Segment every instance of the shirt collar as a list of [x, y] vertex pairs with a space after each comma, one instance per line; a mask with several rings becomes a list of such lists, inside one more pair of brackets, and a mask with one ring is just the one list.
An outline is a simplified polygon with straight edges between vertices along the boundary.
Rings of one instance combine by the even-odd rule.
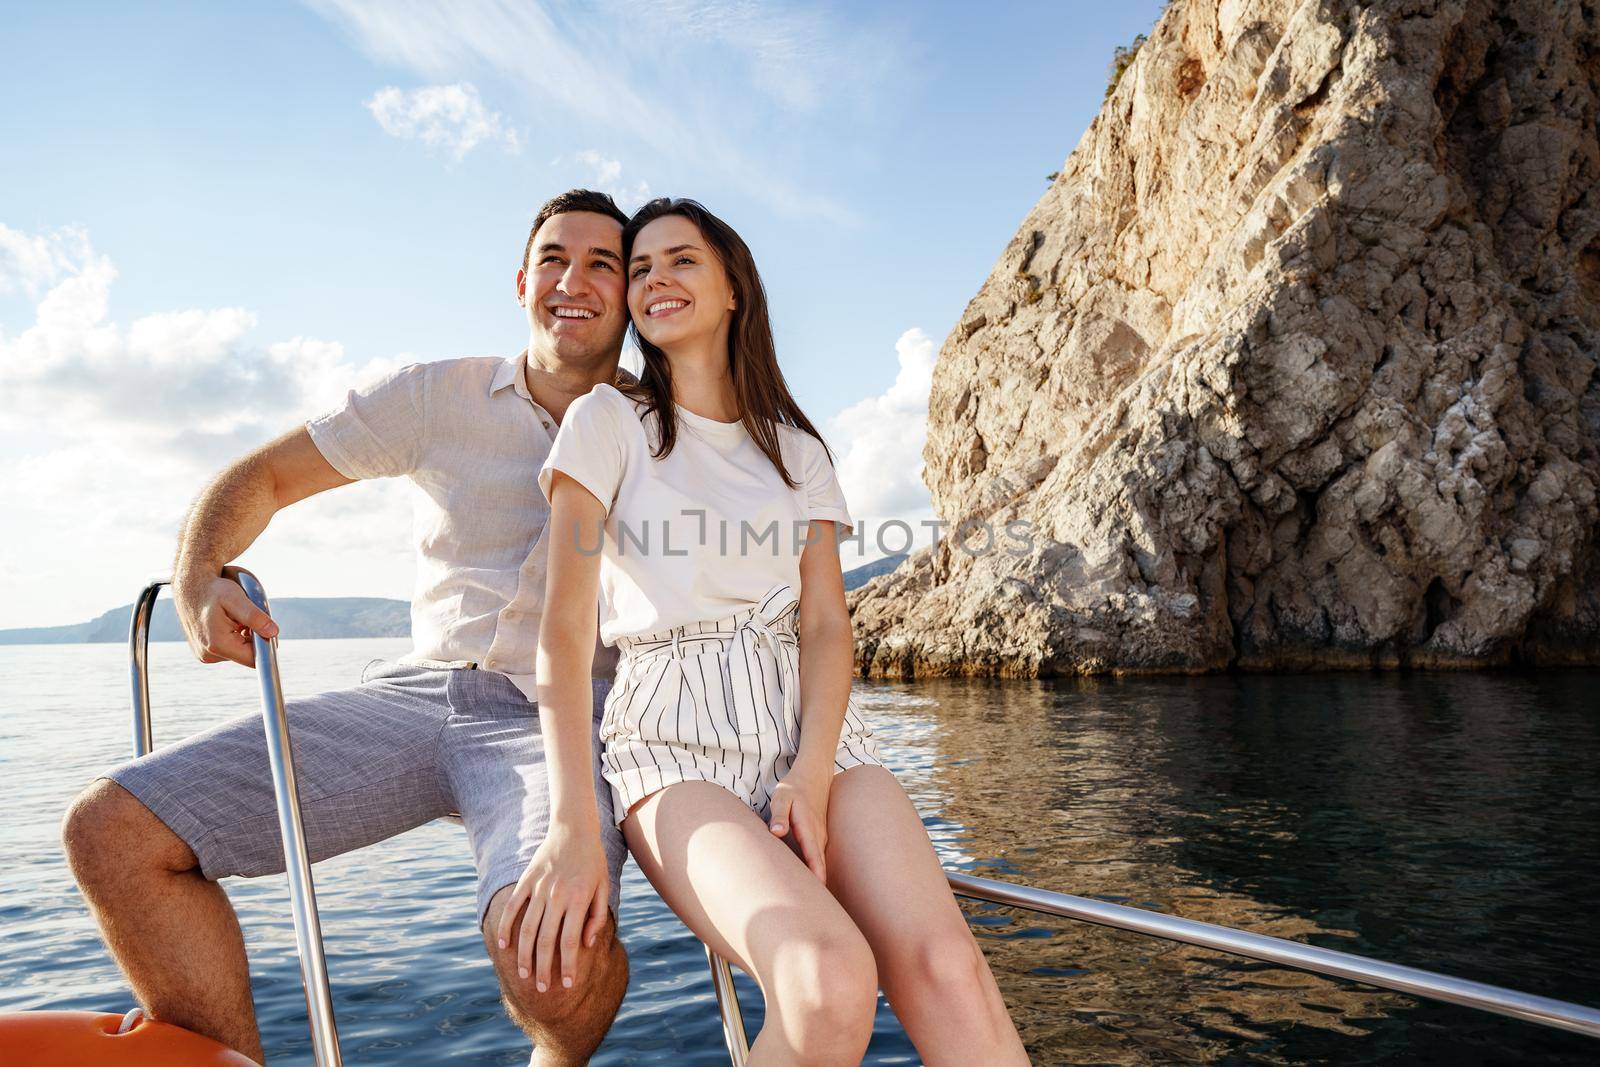
[[508, 386], [512, 386], [518, 395], [531, 402], [534, 402], [526, 386], [526, 349], [516, 356], [508, 358], [498, 367], [490, 385], [489, 392], [491, 396]]

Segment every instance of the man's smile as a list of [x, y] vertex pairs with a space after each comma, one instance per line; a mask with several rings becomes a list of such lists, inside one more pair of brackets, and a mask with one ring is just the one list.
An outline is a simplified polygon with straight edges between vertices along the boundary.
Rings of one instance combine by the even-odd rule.
[[597, 312], [590, 309], [567, 305], [559, 305], [548, 309], [555, 318], [573, 320], [589, 320], [597, 317]]

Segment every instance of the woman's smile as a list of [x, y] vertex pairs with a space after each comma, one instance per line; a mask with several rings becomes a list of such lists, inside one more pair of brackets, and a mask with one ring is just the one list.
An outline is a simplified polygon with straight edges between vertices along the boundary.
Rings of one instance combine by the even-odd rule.
[[646, 315], [653, 319], [659, 319], [673, 314], [688, 307], [689, 301], [677, 298], [667, 298], [652, 302], [648, 305]]

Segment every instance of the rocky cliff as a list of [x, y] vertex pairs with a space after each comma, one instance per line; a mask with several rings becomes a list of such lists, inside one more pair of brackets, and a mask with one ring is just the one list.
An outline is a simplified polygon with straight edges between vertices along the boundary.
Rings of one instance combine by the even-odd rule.
[[934, 377], [925, 475], [937, 512], [951, 527], [942, 543], [850, 594], [861, 671], [870, 674], [1045, 674], [1259, 668], [1600, 662], [1600, 573], [1596, 533], [1600, 456], [1600, 139], [1600, 17], [1594, 2], [1175, 0], [943, 346]]

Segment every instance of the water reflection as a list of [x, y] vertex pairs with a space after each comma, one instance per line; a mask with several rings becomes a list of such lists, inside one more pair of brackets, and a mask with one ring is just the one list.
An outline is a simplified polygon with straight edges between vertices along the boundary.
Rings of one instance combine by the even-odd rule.
[[[1571, 673], [1540, 678], [1506, 675], [1232, 677], [1125, 681], [931, 680], [872, 688], [870, 696], [904, 719], [913, 703], [931, 725], [932, 767], [919, 807], [941, 813], [946, 861], [998, 877], [1453, 973], [1565, 999], [1593, 1000], [1600, 935], [1581, 886], [1600, 842], [1600, 793], [1595, 768], [1600, 722], [1584, 696], [1596, 676]], [[1503, 1061], [1509, 1052], [1592, 1063], [1591, 1043], [1488, 1016], [1132, 935], [975, 903], [969, 907], [1025, 1039], [1040, 1063], [1132, 1063], [1230, 1060], [1375, 1062], [1398, 1055], [1449, 1048], [1464, 1061]]]

